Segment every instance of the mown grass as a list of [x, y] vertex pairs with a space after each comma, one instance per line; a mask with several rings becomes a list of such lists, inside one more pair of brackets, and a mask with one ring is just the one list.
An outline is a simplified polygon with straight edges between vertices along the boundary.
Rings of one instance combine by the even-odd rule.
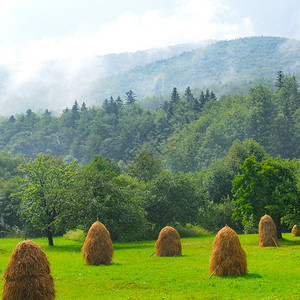
[[[107, 266], [88, 266], [83, 263], [81, 252], [82, 243], [66, 240], [59, 236], [54, 239], [55, 247], [48, 247], [46, 239], [32, 239], [44, 249], [50, 261], [52, 273], [55, 280], [57, 299], [152, 299], [300, 299], [300, 238], [285, 234], [279, 248], [259, 248], [257, 245], [258, 235], [239, 235], [242, 246], [247, 253], [247, 257], [249, 274], [239, 277], [223, 278], [214, 276], [209, 280], [209, 261], [214, 236], [210, 235], [181, 239], [183, 251], [183, 257], [149, 257], [154, 251], [155, 241], [128, 243], [114, 243], [114, 264]], [[20, 239], [0, 239], [0, 266], [1, 275], [2, 277], [13, 249]], [[5, 281], [1, 280], [1, 292]]]

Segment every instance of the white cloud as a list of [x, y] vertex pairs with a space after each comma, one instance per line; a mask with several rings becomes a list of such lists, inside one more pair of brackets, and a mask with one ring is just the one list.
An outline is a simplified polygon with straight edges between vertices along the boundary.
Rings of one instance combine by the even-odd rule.
[[4, 64], [10, 62], [17, 60], [43, 60], [67, 57], [81, 57], [100, 54], [125, 52], [165, 46], [178, 43], [195, 42], [205, 39], [228, 39], [253, 34], [251, 19], [243, 19], [235, 22], [221, 21], [217, 18], [221, 15], [228, 13], [229, 7], [224, 5], [224, 1], [218, 0], [177, 0], [174, 13], [170, 15], [158, 10], [150, 10], [140, 14], [134, 14], [129, 11], [125, 12], [112, 22], [101, 25], [98, 29], [90, 32], [79, 32], [70, 34], [64, 38], [46, 37], [41, 40], [35, 41], [29, 41], [21, 47], [14, 49], [8, 46], [0, 50], [0, 63]]

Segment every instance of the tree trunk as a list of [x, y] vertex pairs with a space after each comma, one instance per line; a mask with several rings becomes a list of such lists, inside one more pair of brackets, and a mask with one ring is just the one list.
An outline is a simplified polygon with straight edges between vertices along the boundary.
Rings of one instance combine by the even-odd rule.
[[282, 235], [281, 224], [281, 218], [279, 217], [276, 222], [275, 224], [277, 229], [277, 233], [278, 239], [282, 239]]
[[49, 230], [47, 230], [47, 232], [48, 242], [49, 246], [53, 246], [53, 236], [51, 231]]

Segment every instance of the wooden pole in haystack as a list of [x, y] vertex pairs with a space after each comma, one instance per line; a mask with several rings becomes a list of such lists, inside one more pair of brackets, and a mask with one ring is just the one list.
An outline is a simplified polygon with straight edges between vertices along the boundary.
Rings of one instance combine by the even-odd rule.
[[25, 240], [17, 245], [14, 249], [3, 276], [5, 281], [2, 297], [3, 300], [51, 300], [55, 298], [55, 292], [53, 280], [50, 270], [50, 265], [46, 255], [42, 249], [35, 243], [29, 240]]

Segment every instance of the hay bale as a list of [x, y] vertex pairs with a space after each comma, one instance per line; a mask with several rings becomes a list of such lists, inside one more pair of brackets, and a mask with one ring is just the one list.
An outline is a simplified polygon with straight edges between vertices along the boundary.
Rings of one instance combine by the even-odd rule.
[[50, 265], [46, 255], [42, 249], [35, 243], [29, 240], [25, 240], [17, 245], [14, 249], [6, 269], [3, 277], [5, 282], [3, 290], [2, 299], [9, 300], [38, 300], [36, 299], [50, 300], [55, 298], [55, 292], [53, 280], [50, 270]]
[[233, 276], [242, 275], [247, 273], [247, 266], [246, 253], [242, 248], [238, 237], [235, 231], [226, 225], [226, 226], [219, 231], [216, 236], [213, 242], [213, 250], [210, 259], [210, 269], [211, 275], [214, 271], [214, 273], [219, 276]]
[[294, 225], [291, 232], [293, 236], [300, 236], [300, 229], [296, 226], [298, 225]]
[[178, 234], [177, 230], [172, 227], [168, 226], [166, 226], [160, 231], [159, 236], [155, 244], [156, 252], [156, 256], [181, 256], [181, 245], [179, 233]]
[[265, 247], [274, 246], [278, 247], [278, 242], [277, 229], [275, 224], [272, 218], [268, 215], [264, 215], [261, 219], [259, 223], [259, 232], [258, 241], [259, 247]]
[[87, 264], [91, 265], [110, 264], [112, 262], [113, 252], [113, 246], [109, 231], [106, 228], [100, 221], [95, 221], [90, 228], [87, 235], [82, 249], [83, 257]]

